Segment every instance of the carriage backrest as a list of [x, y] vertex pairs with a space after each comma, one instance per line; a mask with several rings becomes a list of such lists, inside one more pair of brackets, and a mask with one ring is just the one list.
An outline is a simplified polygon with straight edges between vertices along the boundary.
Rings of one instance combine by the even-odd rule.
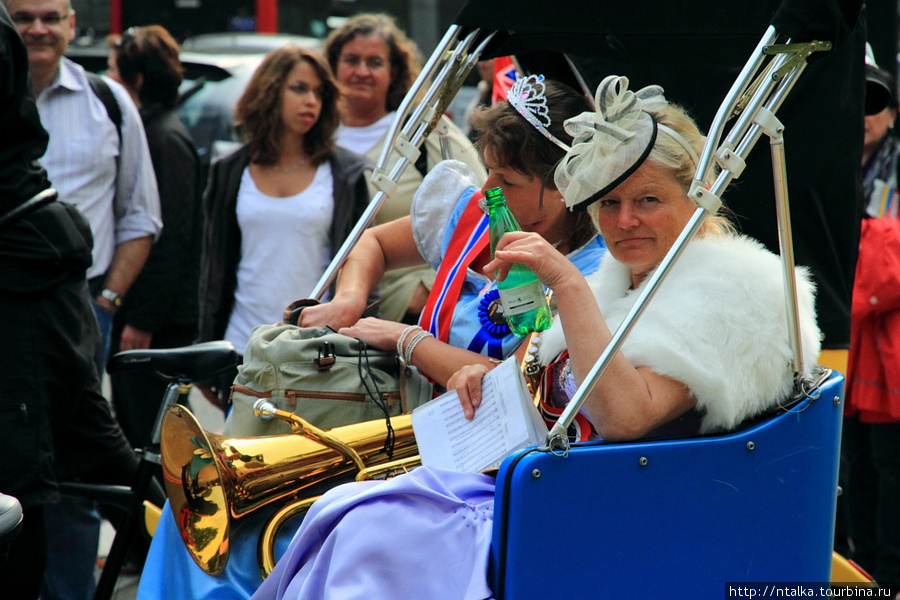
[[498, 600], [542, 599], [563, 595], [569, 598], [729, 597], [729, 586], [744, 582], [823, 582], [830, 581], [844, 377], [833, 371], [816, 395], [783, 412], [727, 434], [688, 439], [626, 443], [572, 445], [566, 458], [532, 449], [508, 457], [498, 473], [490, 580]]

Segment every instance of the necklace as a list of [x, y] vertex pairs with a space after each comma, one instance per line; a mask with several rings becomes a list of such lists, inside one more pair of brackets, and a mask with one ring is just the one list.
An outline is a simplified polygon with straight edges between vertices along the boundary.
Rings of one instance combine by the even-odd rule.
[[570, 233], [566, 233], [560, 240], [555, 243], [551, 244], [553, 248], [558, 249], [563, 246], [567, 245], [571, 240], [572, 237]]
[[276, 164], [271, 165], [271, 167], [274, 171], [279, 172], [286, 173], [295, 172], [300, 169], [300, 167], [308, 163], [308, 159], [302, 158], [296, 161], [290, 165], [285, 167], [280, 167]]

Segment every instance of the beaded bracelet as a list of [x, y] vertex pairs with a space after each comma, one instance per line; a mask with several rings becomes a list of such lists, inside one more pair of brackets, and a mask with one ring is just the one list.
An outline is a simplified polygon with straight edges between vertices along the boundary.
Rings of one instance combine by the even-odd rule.
[[413, 337], [406, 347], [405, 354], [405, 360], [404, 358], [406, 364], [411, 364], [412, 356], [413, 351], [417, 344], [427, 337], [433, 337], [430, 331], [422, 330]]
[[397, 341], [397, 352], [398, 356], [402, 359], [404, 358], [404, 354], [403, 345], [406, 339], [413, 330], [419, 329], [419, 325], [411, 325], [406, 327], [400, 335]]

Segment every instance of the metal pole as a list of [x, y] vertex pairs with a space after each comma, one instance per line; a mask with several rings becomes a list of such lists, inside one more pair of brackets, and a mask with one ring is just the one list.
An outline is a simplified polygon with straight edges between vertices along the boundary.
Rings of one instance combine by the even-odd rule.
[[[431, 129], [419, 122], [424, 114], [428, 104], [434, 97], [436, 90], [431, 88], [420, 103], [418, 96], [428, 80], [450, 55], [449, 48], [456, 41], [460, 28], [456, 25], [448, 29], [439, 47], [442, 51], [433, 53], [406, 96], [389, 130], [385, 145], [381, 152], [373, 177], [378, 184], [388, 163], [392, 150], [399, 139], [418, 126], [418, 128], [406, 142], [418, 146]], [[388, 196], [386, 192], [380, 190], [370, 202], [363, 214], [337, 252], [310, 295], [314, 299], [319, 300], [335, 279], [340, 269], [366, 229], [370, 226]], [[390, 181], [396, 182], [410, 162], [409, 157], [402, 155], [389, 174]], [[476, 38], [477, 32], [472, 32], [461, 46], [452, 56], [459, 56]], [[411, 117], [407, 118], [414, 103], [416, 107]], [[449, 74], [449, 64], [441, 73]]]
[[[806, 65], [805, 61], [797, 62], [797, 55], [776, 55], [758, 80], [747, 87], [755, 72], [762, 63], [763, 48], [777, 36], [771, 26], [757, 48], [758, 56], [751, 57], [717, 113], [703, 149], [689, 196], [699, 206], [657, 269], [575, 394], [548, 434], [546, 444], [541, 449], [564, 454], [569, 446], [567, 430], [608, 365], [674, 263], [701, 226], [706, 216], [716, 208], [720, 196], [734, 178], [740, 175], [745, 160], [764, 129], [772, 138], [772, 157], [782, 262], [784, 270], [785, 296], [790, 342], [794, 356], [795, 379], [803, 375], [803, 365], [796, 292], [796, 286], [782, 134], [783, 126], [773, 117]], [[738, 99], [749, 88], [745, 110], [727, 137], [718, 156], [720, 172], [708, 190], [702, 183], [713, 166], [713, 159], [723, 127]], [[777, 76], [776, 71], [781, 68], [787, 71], [784, 77]]]

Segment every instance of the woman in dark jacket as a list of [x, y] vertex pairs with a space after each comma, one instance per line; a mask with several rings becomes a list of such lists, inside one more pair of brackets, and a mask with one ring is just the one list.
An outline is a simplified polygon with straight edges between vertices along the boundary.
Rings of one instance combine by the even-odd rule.
[[[200, 199], [202, 188], [199, 159], [193, 140], [175, 111], [183, 72], [179, 58], [180, 48], [172, 36], [161, 26], [129, 28], [122, 36], [112, 36], [107, 40], [110, 48], [107, 74], [126, 88], [139, 108], [158, 185], [164, 227], [147, 260], [115, 316], [112, 338], [112, 351], [153, 348], [172, 348], [192, 344], [197, 334], [197, 285], [200, 255], [201, 217]], [[167, 383], [153, 373], [128, 373], [111, 375], [113, 398], [118, 418], [129, 440], [137, 447], [143, 447], [149, 443], [159, 404]]]
[[[281, 321], [283, 308], [296, 298], [307, 297], [364, 211], [369, 199], [365, 178], [366, 159], [335, 145], [334, 134], [339, 122], [337, 103], [339, 91], [329, 66], [317, 52], [287, 45], [270, 53], [259, 66], [236, 108], [236, 119], [247, 144], [212, 165], [204, 198], [204, 226], [200, 284], [200, 320], [199, 341], [227, 339], [242, 353], [254, 325]], [[231, 383], [226, 376], [219, 387], [224, 388]]]

